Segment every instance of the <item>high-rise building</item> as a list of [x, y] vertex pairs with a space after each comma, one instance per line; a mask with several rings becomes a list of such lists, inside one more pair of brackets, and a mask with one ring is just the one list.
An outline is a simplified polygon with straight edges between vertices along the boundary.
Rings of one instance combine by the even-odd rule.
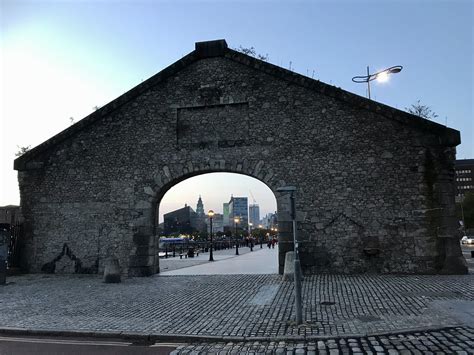
[[[215, 213], [213, 217], [213, 224], [212, 222], [213, 228], [213, 234], [217, 233], [218, 232], [224, 232], [223, 219], [223, 215], [221, 214]], [[208, 216], [206, 220], [207, 226], [207, 231], [210, 232], [210, 225], [209, 218]]]
[[456, 201], [459, 203], [468, 192], [474, 192], [474, 159], [465, 159], [461, 160], [455, 160], [455, 167]]
[[257, 228], [260, 223], [260, 218], [259, 205], [257, 204], [253, 204], [249, 205], [249, 222], [252, 224], [253, 228]]
[[229, 202], [229, 219], [233, 226], [234, 218], [238, 217], [239, 221], [237, 227], [243, 229], [248, 230], [248, 201], [247, 197], [234, 197], [232, 196]]
[[231, 226], [229, 215], [229, 203], [223, 203], [223, 225], [224, 227], [228, 227]]

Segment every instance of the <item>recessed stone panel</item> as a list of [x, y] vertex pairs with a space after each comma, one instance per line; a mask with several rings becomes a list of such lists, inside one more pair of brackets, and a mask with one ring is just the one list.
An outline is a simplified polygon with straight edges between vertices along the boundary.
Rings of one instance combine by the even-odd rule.
[[239, 146], [244, 145], [249, 135], [248, 102], [224, 104], [202, 106], [186, 107], [178, 108], [177, 113], [177, 120], [176, 131], [178, 146], [183, 147], [190, 148], [223, 147], [236, 145]]

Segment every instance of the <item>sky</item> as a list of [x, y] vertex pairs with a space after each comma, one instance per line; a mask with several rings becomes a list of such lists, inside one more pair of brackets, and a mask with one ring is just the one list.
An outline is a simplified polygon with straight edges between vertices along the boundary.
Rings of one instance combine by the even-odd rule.
[[[1, 113], [0, 126], [0, 205], [19, 204], [17, 176], [12, 164], [19, 147], [37, 145], [70, 126], [72, 117], [76, 122], [93, 111], [94, 106], [103, 106], [193, 50], [195, 42], [224, 38], [232, 48], [253, 46], [259, 54], [268, 54], [269, 62], [315, 78], [361, 96], [366, 96], [366, 85], [351, 82], [352, 77], [365, 74], [369, 65], [371, 73], [396, 65], [402, 65], [404, 70], [391, 76], [388, 82], [371, 84], [371, 99], [403, 110], [419, 100], [439, 115], [434, 121], [461, 131], [462, 144], [458, 148], [458, 159], [474, 158], [473, 75], [473, 2], [469, 0], [403, 0], [261, 1], [257, 0], [227, 1], [210, 1], [70, 0], [44, 1], [0, 0], [1, 83], [0, 102]], [[183, 206], [185, 202], [195, 207], [199, 192], [210, 203], [209, 208], [219, 209], [210, 201], [227, 201], [231, 193], [250, 195], [246, 191], [251, 189], [263, 211], [273, 212], [275, 202], [272, 192], [260, 196], [259, 190], [265, 191], [260, 182], [249, 182], [239, 175], [231, 179], [233, 185], [221, 188], [218, 193], [214, 187], [220, 184], [210, 175], [199, 177], [200, 189], [192, 189], [184, 197], [185, 185], [171, 189], [164, 198]]]

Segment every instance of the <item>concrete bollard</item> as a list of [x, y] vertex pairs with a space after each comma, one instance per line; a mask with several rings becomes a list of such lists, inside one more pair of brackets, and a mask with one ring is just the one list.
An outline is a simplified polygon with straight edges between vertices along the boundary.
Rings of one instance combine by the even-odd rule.
[[110, 256], [106, 261], [104, 272], [104, 282], [107, 283], [119, 283], [121, 282], [121, 278], [120, 267], [118, 259], [116, 256]]
[[294, 252], [292, 251], [288, 251], [285, 255], [285, 260], [283, 277], [283, 281], [289, 281], [294, 280]]

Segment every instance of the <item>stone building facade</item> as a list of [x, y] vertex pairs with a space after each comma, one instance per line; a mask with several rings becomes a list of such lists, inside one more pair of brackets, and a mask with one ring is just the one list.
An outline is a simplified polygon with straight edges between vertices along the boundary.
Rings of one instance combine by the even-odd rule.
[[257, 178], [268, 185], [277, 199], [279, 231], [279, 268], [282, 273], [285, 252], [292, 249], [289, 196], [276, 191], [280, 186], [293, 185], [297, 187], [296, 202], [302, 266], [305, 273], [327, 272], [348, 273], [374, 272], [381, 273], [467, 273], [467, 268], [459, 247], [454, 205], [454, 170], [455, 148], [460, 142], [459, 132], [364, 98], [229, 49], [224, 40], [197, 43], [194, 51], [154, 76], [67, 129], [18, 158], [15, 163], [20, 185], [21, 203], [27, 234], [23, 248], [24, 267], [32, 272], [53, 271], [55, 261], [69, 256], [76, 272], [101, 272], [105, 258], [111, 254], [117, 255], [124, 273], [132, 276], [147, 275], [159, 272], [158, 244], [156, 234], [159, 202], [169, 188], [190, 177], [211, 172], [233, 172]]

